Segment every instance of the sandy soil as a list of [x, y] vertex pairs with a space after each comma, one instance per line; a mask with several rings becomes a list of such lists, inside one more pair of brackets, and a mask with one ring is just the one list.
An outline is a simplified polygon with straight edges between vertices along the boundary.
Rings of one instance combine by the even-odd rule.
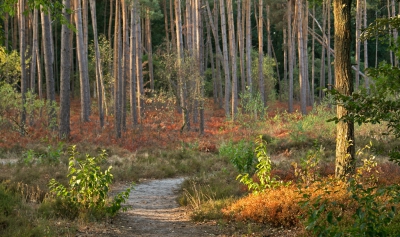
[[[270, 228], [262, 227], [263, 230], [255, 234], [245, 234], [238, 232], [234, 228], [218, 226], [215, 222], [201, 223], [195, 223], [190, 220], [189, 213], [185, 208], [178, 206], [177, 199], [180, 185], [185, 180], [182, 178], [171, 178], [173, 179], [151, 180], [145, 180], [135, 186], [134, 190], [132, 190], [129, 199], [125, 204], [132, 207], [128, 211], [122, 212], [106, 224], [102, 226], [89, 226], [79, 230], [77, 234], [78, 237], [100, 236], [101, 237], [118, 237], [122, 236], [131, 237], [135, 236], [152, 237], [186, 237], [223, 236], [296, 236], [295, 231], [288, 230], [277, 228]], [[127, 187], [122, 186], [114, 191], [122, 190]]]

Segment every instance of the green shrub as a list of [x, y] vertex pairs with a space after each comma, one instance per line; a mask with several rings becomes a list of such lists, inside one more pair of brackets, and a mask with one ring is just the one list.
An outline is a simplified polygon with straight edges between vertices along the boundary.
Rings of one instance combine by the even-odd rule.
[[270, 158], [267, 153], [267, 145], [263, 138], [261, 134], [256, 140], [257, 147], [255, 148], [255, 152], [258, 160], [258, 164], [256, 166], [256, 171], [255, 173], [259, 181], [254, 181], [251, 175], [248, 173], [241, 174], [237, 176], [237, 179], [248, 187], [248, 189], [254, 193], [257, 193], [265, 191], [267, 189], [283, 186], [289, 185], [291, 182], [287, 183], [278, 180], [274, 177], [272, 177], [271, 173], [272, 167], [272, 163]]
[[105, 212], [113, 217], [121, 208], [121, 205], [128, 197], [132, 186], [125, 191], [116, 195], [111, 203], [107, 203], [109, 188], [114, 176], [111, 173], [112, 166], [110, 166], [103, 172], [100, 168], [99, 164], [105, 160], [107, 155], [104, 149], [98, 158], [87, 155], [85, 159], [81, 160], [76, 159], [77, 154], [75, 146], [72, 146], [70, 153], [69, 164], [69, 173], [67, 177], [69, 178], [69, 186], [67, 187], [59, 183], [54, 179], [50, 180], [49, 187], [51, 192], [61, 199], [64, 206], [72, 210], [78, 210], [78, 213], [86, 215], [85, 214], [100, 212]]
[[255, 154], [253, 150], [254, 144], [253, 142], [248, 142], [244, 140], [240, 140], [236, 145], [231, 140], [227, 143], [222, 144], [219, 149], [219, 153], [221, 156], [229, 158], [231, 163], [235, 166], [240, 173], [244, 172], [251, 173], [254, 171], [254, 165], [256, 161]]

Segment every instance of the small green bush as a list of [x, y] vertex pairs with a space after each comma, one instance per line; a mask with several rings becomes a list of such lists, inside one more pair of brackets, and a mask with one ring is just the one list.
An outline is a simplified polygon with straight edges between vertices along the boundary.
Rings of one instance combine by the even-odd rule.
[[121, 205], [129, 196], [132, 186], [125, 191], [116, 195], [111, 203], [107, 203], [109, 188], [114, 176], [111, 173], [112, 166], [110, 166], [103, 172], [100, 168], [99, 164], [105, 160], [107, 155], [104, 149], [98, 158], [87, 155], [85, 159], [81, 160], [77, 160], [76, 155], [77, 157], [76, 147], [73, 145], [70, 151], [69, 166], [68, 170], [69, 186], [67, 187], [59, 183], [53, 178], [49, 183], [50, 191], [60, 198], [64, 207], [73, 210], [69, 213], [74, 213], [77, 209], [79, 214], [92, 214], [98, 212], [105, 212], [113, 217], [122, 207]]
[[236, 145], [231, 140], [227, 143], [222, 144], [219, 149], [219, 153], [221, 156], [229, 158], [231, 162], [237, 170], [241, 173], [245, 172], [250, 173], [254, 172], [254, 165], [256, 161], [255, 154], [253, 150], [254, 144], [253, 142], [248, 142], [244, 140], [240, 140]]

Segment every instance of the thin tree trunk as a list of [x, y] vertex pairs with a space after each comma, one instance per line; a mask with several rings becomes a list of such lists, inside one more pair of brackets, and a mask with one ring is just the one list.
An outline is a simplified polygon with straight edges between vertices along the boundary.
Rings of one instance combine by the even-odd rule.
[[151, 28], [150, 11], [151, 10], [147, 9], [146, 20], [146, 31], [147, 35], [146, 40], [147, 38], [147, 44], [148, 62], [149, 75], [150, 83], [150, 88], [153, 92], [154, 90], [154, 75], [153, 66], [152, 43]]
[[90, 89], [88, 71], [88, 61], [87, 56], [85, 53], [85, 48], [83, 36], [82, 20], [81, 11], [81, 0], [75, 0], [75, 5], [76, 9], [75, 16], [76, 29], [77, 29], [76, 33], [77, 45], [77, 55], [79, 67], [80, 80], [81, 106], [81, 118], [83, 122], [88, 122], [90, 114]]
[[170, 26], [171, 31], [172, 47], [173, 51], [176, 51], [177, 49], [177, 43], [178, 41], [176, 37], [177, 32], [176, 34], [174, 27], [175, 27], [174, 20], [176, 17], [176, 15], [174, 19], [173, 1], [174, 2], [173, 0], [170, 0], [170, 14], [171, 28]]
[[288, 0], [287, 14], [288, 22], [288, 71], [289, 81], [288, 106], [288, 110], [290, 114], [294, 111], [293, 108], [293, 79], [294, 59], [294, 38], [293, 36], [294, 32], [292, 32], [292, 2]]
[[114, 0], [110, 0], [110, 15], [109, 19], [108, 34], [108, 39], [111, 43], [112, 24], [114, 10], [113, 12], [113, 4]]
[[104, 114], [103, 105], [105, 102], [105, 98], [103, 102], [104, 95], [103, 74], [102, 69], [102, 65], [100, 52], [98, 40], [97, 24], [96, 9], [96, 4], [95, 0], [88, 0], [90, 1], [90, 5], [92, 20], [93, 29], [94, 37], [95, 55], [96, 65], [96, 78], [98, 94], [98, 103], [99, 117], [100, 127], [103, 128], [104, 126]]
[[223, 62], [224, 67], [225, 77], [225, 102], [224, 106], [226, 117], [228, 117], [230, 113], [229, 103], [230, 91], [230, 86], [231, 88], [230, 81], [229, 61], [228, 54], [228, 48], [226, 28], [226, 22], [225, 9], [224, 0], [219, 0], [220, 4], [221, 24], [222, 39], [223, 51], [223, 58], [224, 64]]
[[26, 121], [26, 108], [25, 110], [26, 96], [28, 83], [26, 82], [28, 81], [26, 69], [25, 54], [26, 49], [25, 34], [25, 28], [26, 30], [25, 21], [25, 17], [23, 13], [25, 9], [25, 0], [19, 0], [19, 7], [18, 11], [19, 15], [18, 15], [20, 27], [19, 26], [20, 35], [19, 33], [20, 39], [20, 55], [21, 77], [21, 87], [22, 109], [20, 126], [20, 130], [21, 134], [25, 135], [25, 128], [24, 128]]
[[7, 13], [6, 12], [4, 21], [5, 27], [4, 26], [5, 33], [5, 49], [8, 50], [9, 46], [9, 14]]
[[142, 46], [142, 37], [141, 22], [140, 13], [139, 2], [136, 2], [136, 6], [135, 4], [137, 14], [136, 17], [136, 62], [137, 84], [137, 91], [138, 109], [138, 113], [139, 119], [142, 119], [144, 114], [144, 99], [143, 101], [144, 94], [143, 81], [142, 60], [142, 53], [143, 55]]
[[227, 1], [228, 20], [229, 36], [230, 58], [232, 70], [232, 119], [233, 121], [237, 113], [238, 99], [238, 93], [237, 86], [238, 88], [237, 77], [237, 61], [236, 63], [237, 54], [236, 45], [235, 32], [233, 16], [233, 12], [232, 1]]
[[[62, 24], [61, 45], [61, 53], [60, 86], [60, 116], [59, 135], [60, 139], [68, 139], [70, 135], [70, 84], [71, 62], [70, 54], [71, 49], [70, 45], [71, 31], [66, 24]], [[63, 14], [68, 24], [70, 24], [70, 17], [66, 9], [70, 9], [70, 0], [63, 0], [63, 4], [65, 7], [63, 10]]]
[[121, 98], [122, 100], [121, 91], [121, 63], [121, 59], [122, 55], [120, 53], [121, 40], [120, 11], [120, 0], [117, 0], [115, 7], [115, 17], [114, 40], [114, 95], [114, 116], [115, 116], [114, 120], [116, 135], [117, 138], [121, 138], [121, 129], [122, 131], [121, 124]]
[[301, 0], [296, 0], [296, 8], [298, 28], [298, 37], [297, 35], [298, 43], [299, 73], [300, 93], [301, 111], [303, 115], [307, 113], [306, 106], [306, 92], [307, 94], [306, 85], [307, 87], [306, 80], [307, 80], [305, 72], [305, 67], [304, 56], [305, 52], [304, 45], [304, 39], [302, 23], [303, 19], [303, 15], [302, 2]]
[[360, 59], [360, 55], [361, 43], [360, 39], [361, 31], [361, 21], [362, 11], [361, 0], [356, 0], [356, 29], [355, 34], [356, 32], [355, 41], [356, 46], [355, 49], [355, 62], [357, 70], [355, 74], [355, 90], [359, 90], [358, 89], [360, 85], [360, 77], [359, 73], [361, 60]]
[[[312, 59], [311, 80], [311, 102], [312, 106], [314, 104], [315, 86], [315, 38], [316, 37], [312, 36], [312, 57], [311, 61]], [[315, 22], [313, 19], [312, 24], [312, 31], [315, 32]], [[314, 16], [315, 14], [315, 3], [312, 10], [313, 14]]]
[[137, 88], [136, 87], [137, 83], [136, 72], [136, 27], [135, 19], [136, 15], [136, 9], [133, 5], [131, 8], [131, 28], [130, 35], [131, 33], [130, 46], [130, 107], [132, 119], [132, 124], [134, 128], [138, 123], [137, 108], [137, 97], [136, 92]]
[[251, 41], [251, 0], [245, 0], [246, 2], [246, 75], [247, 85], [249, 89], [249, 93], [252, 94], [253, 90], [253, 86], [251, 74], [251, 63], [252, 65], [251, 58], [251, 49], [252, 51]]
[[258, 45], [259, 43], [258, 52], [258, 71], [259, 89], [262, 102], [263, 101], [265, 107], [266, 103], [266, 100], [264, 84], [263, 66], [264, 62], [263, 63], [264, 58], [263, 45], [263, 0], [259, 0], [259, 8], [258, 29]]
[[35, 87], [36, 87], [35, 83], [36, 75], [36, 71], [37, 57], [36, 57], [38, 45], [38, 9], [34, 9], [32, 26], [33, 30], [33, 38], [31, 62], [30, 71], [31, 69], [30, 75], [31, 79], [30, 80], [30, 85], [32, 93], [35, 93]]
[[171, 48], [170, 44], [169, 31], [169, 24], [167, 10], [167, 0], [163, 0], [163, 9], [164, 21], [166, 37], [166, 44], [167, 52], [169, 53]]
[[[331, 0], [327, 0], [327, 40], [327, 45], [328, 49], [331, 47], [331, 20], [330, 22], [331, 16]], [[333, 85], [332, 74], [331, 54], [330, 50], [328, 50], [327, 49], [327, 57], [328, 75], [328, 89], [331, 89]]]
[[[366, 40], [364, 40], [364, 73], [368, 67], [368, 41]], [[364, 0], [363, 22], [364, 28], [366, 28], [368, 27], [367, 22], [367, 4], [366, 0]], [[369, 78], [367, 77], [363, 80], [365, 80], [365, 88], [369, 89]]]
[[237, 2], [237, 30], [238, 46], [240, 65], [240, 70], [241, 88], [241, 92], [244, 93], [246, 89], [245, 72], [245, 63], [244, 42], [244, 14], [241, 13], [245, 13], [244, 9], [245, 9], [244, 5], [242, 8], [242, 4], [243, 6], [245, 1], [239, 0]]
[[127, 98], [126, 82], [128, 75], [129, 67], [128, 63], [129, 51], [129, 27], [127, 7], [125, 1], [126, 0], [122, 0], [121, 2], [122, 12], [122, 19], [123, 23], [122, 28], [122, 38], [123, 42], [122, 47], [122, 60], [121, 83], [121, 119], [122, 127], [123, 131], [126, 131], [126, 113], [127, 101], [126, 96]]

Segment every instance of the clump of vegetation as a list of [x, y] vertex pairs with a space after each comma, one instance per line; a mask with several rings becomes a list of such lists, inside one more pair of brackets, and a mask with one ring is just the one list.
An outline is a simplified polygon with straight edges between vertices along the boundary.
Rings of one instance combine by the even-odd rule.
[[70, 153], [68, 172], [69, 183], [68, 188], [53, 179], [49, 182], [50, 191], [60, 198], [61, 205], [66, 208], [65, 213], [68, 213], [72, 217], [78, 214], [83, 216], [85, 219], [89, 215], [105, 212], [107, 214], [113, 216], [122, 208], [121, 204], [128, 198], [132, 186], [125, 191], [116, 195], [111, 203], [107, 203], [110, 184], [112, 183], [113, 177], [111, 172], [112, 166], [110, 166], [103, 172], [100, 167], [99, 164], [105, 160], [107, 155], [104, 149], [98, 158], [87, 155], [84, 160], [79, 160], [76, 158], [77, 154], [75, 146], [72, 146]]

